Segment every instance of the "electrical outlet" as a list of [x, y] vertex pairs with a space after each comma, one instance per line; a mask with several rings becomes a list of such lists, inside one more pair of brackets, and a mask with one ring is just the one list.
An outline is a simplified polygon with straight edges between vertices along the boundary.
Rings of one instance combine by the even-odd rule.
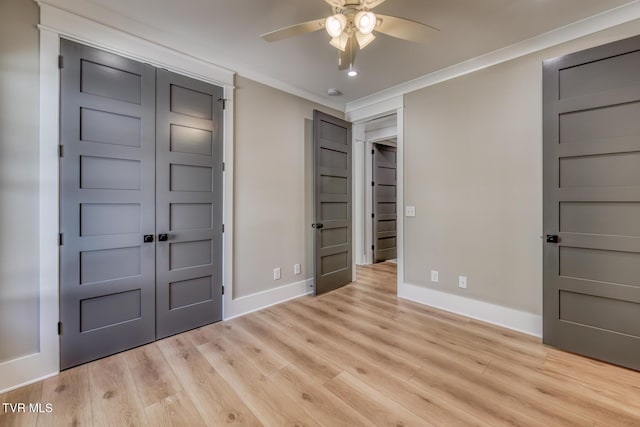
[[274, 280], [277, 280], [281, 279], [281, 268], [277, 267], [279, 268], [274, 268], [273, 272], [273, 276]]
[[295, 264], [294, 267], [294, 274], [297, 275], [301, 274], [301, 265], [299, 264]]
[[405, 209], [405, 215], [408, 217], [415, 217], [416, 215], [416, 210], [415, 206], [406, 206]]
[[459, 287], [462, 288], [466, 289], [467, 287], [467, 277], [465, 276], [459, 276]]
[[431, 271], [431, 281], [434, 283], [438, 283], [439, 279], [439, 275], [438, 271], [432, 270]]

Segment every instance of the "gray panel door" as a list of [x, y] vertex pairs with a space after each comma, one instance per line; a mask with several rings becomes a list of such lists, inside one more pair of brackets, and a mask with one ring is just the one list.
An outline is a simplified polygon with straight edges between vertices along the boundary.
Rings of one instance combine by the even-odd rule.
[[155, 68], [88, 47], [62, 40], [61, 49], [64, 59], [64, 67], [61, 71], [61, 108], [60, 227], [62, 243], [60, 250], [61, 365], [62, 369], [152, 341], [155, 336], [155, 285], [154, 242], [144, 243], [144, 235], [153, 235], [155, 206]]
[[315, 209], [315, 249], [314, 253], [315, 271], [315, 293], [320, 294], [331, 291], [352, 282], [352, 235], [351, 212], [352, 204], [351, 175], [351, 123], [342, 120], [318, 111], [314, 111], [314, 179], [315, 193], [314, 197]]
[[379, 144], [373, 144], [373, 227], [373, 248], [374, 262], [380, 262], [396, 258], [396, 223], [397, 219], [396, 206], [396, 188], [397, 184], [396, 177], [396, 147]]
[[640, 36], [548, 61], [544, 63], [544, 245], [544, 343], [560, 348], [634, 369], [640, 369]]
[[222, 88], [201, 82], [163, 70], [157, 70], [157, 203], [156, 220], [158, 236], [157, 251], [157, 309], [156, 313], [157, 339], [220, 320], [222, 316], [222, 172], [223, 162], [222, 127], [223, 114], [220, 100], [223, 96]]

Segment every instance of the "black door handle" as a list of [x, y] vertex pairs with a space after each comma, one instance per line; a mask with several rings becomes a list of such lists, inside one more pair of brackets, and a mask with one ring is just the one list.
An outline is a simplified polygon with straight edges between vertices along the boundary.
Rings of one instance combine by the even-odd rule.
[[144, 235], [143, 239], [144, 243], [152, 243], [154, 240], [154, 236], [151, 234], [146, 234], [148, 235]]
[[321, 229], [325, 226], [321, 223], [314, 223], [313, 225], [312, 223], [312, 228], [319, 229]]
[[158, 236], [158, 240], [162, 242], [164, 242], [168, 241], [168, 234], [159, 234]]
[[546, 242], [549, 243], [558, 243], [559, 241], [559, 236], [557, 235], [547, 235], [546, 238]]

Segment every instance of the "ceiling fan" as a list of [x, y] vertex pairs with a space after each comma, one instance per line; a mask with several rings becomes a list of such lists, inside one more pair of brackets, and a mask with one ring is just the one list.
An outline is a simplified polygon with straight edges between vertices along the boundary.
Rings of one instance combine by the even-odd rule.
[[374, 31], [405, 40], [421, 43], [429, 41], [439, 30], [433, 27], [408, 19], [387, 15], [375, 14], [371, 10], [386, 0], [324, 0], [330, 5], [333, 14], [328, 17], [293, 25], [264, 34], [260, 37], [269, 42], [273, 42], [299, 35], [320, 30], [324, 28], [331, 37], [330, 44], [338, 49], [338, 70], [349, 69], [351, 75], [357, 75], [353, 67], [357, 49], [363, 49], [375, 39]]

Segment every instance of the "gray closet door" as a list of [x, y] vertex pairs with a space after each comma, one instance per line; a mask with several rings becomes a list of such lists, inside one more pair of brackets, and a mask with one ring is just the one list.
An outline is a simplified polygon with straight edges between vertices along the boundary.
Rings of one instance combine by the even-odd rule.
[[396, 197], [396, 148], [380, 144], [373, 144], [373, 231], [374, 245], [373, 249], [375, 262], [380, 262], [396, 258], [396, 225], [397, 215], [396, 210], [397, 206]]
[[544, 343], [574, 352], [638, 370], [640, 365], [640, 36], [544, 62], [544, 220]]
[[223, 149], [222, 142], [222, 88], [201, 82], [163, 70], [157, 70], [157, 203], [156, 220], [158, 236], [157, 251], [157, 308], [156, 313], [157, 339], [220, 320], [222, 312], [222, 186]]
[[61, 237], [60, 256], [61, 369], [66, 368], [152, 341], [155, 337], [154, 242], [144, 243], [144, 235], [153, 235], [155, 207], [155, 68], [84, 46], [63, 40], [60, 47], [65, 62], [61, 74], [61, 110], [60, 225]]
[[352, 207], [351, 172], [351, 123], [342, 120], [318, 111], [314, 111], [314, 170], [315, 198], [315, 251], [314, 255], [315, 269], [315, 293], [320, 294], [333, 290], [352, 282], [352, 234], [351, 211]]

